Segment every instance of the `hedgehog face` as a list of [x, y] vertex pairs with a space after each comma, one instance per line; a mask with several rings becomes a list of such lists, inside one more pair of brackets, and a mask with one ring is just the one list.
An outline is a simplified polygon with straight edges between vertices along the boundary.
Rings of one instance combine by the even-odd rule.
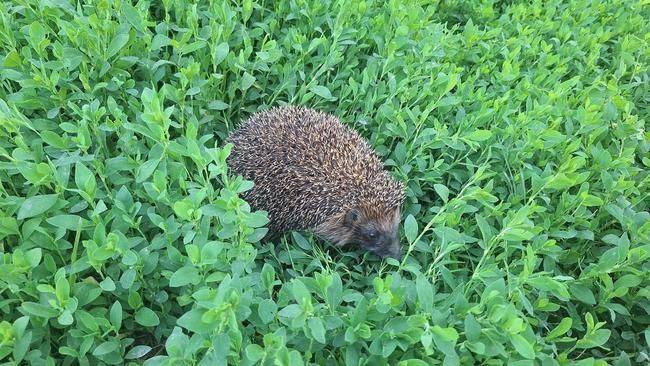
[[400, 209], [398, 208], [377, 214], [375, 209], [364, 209], [364, 206], [359, 208], [352, 208], [345, 213], [343, 225], [349, 230], [349, 242], [353, 242], [383, 258], [390, 257], [399, 260], [402, 258], [401, 247], [398, 236], [398, 229], [400, 213]]

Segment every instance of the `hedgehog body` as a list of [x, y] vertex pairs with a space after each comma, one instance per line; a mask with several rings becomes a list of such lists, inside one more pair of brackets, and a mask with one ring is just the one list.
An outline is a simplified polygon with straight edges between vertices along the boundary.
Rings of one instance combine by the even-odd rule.
[[291, 230], [308, 230], [338, 245], [355, 243], [382, 256], [401, 257], [397, 234], [400, 207], [403, 199], [403, 185], [392, 178], [370, 146], [358, 133], [341, 123], [335, 116], [308, 108], [292, 106], [274, 107], [254, 114], [228, 137], [228, 141], [234, 145], [227, 162], [232, 172], [254, 182], [254, 187], [242, 195], [254, 210], [266, 210], [269, 215], [269, 236], [274, 236]]

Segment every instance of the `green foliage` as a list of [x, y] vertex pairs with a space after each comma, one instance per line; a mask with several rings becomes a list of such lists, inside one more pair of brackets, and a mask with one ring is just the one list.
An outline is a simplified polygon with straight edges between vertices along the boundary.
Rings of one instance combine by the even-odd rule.
[[[647, 1], [414, 1], [334, 0], [161, 2], [18, 0], [0, 3], [0, 362], [9, 365], [109, 365], [120, 364], [173, 365], [403, 365], [625, 365], [647, 363], [650, 356], [650, 253], [648, 91], [649, 6]], [[334, 113], [366, 136], [398, 178], [408, 184], [401, 237], [407, 254], [401, 263], [350, 250], [340, 251], [304, 234], [294, 233], [274, 243], [262, 240], [268, 220], [263, 212], [255, 212], [238, 196], [253, 185], [229, 173], [225, 162], [231, 148], [222, 144], [228, 132], [254, 111], [281, 103], [306, 105]]]

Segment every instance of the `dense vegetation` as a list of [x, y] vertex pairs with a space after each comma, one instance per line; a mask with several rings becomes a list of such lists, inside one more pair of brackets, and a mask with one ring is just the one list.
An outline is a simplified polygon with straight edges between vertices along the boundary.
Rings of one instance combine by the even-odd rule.
[[[379, 0], [201, 1], [11, 0], [0, 5], [0, 363], [40, 365], [142, 364], [153, 365], [474, 365], [606, 365], [644, 364], [650, 358], [650, 135], [648, 131], [650, 11], [646, 0], [502, 1], [383, 1]], [[228, 132], [254, 111], [283, 103], [304, 105], [332, 112], [361, 132], [381, 154], [389, 169], [408, 186], [401, 234], [407, 255], [402, 263], [381, 260], [350, 247], [340, 251], [305, 233], [292, 233], [275, 243], [264, 240], [266, 214], [252, 211], [238, 195], [252, 185], [229, 173], [225, 161], [230, 149], [222, 143]]]

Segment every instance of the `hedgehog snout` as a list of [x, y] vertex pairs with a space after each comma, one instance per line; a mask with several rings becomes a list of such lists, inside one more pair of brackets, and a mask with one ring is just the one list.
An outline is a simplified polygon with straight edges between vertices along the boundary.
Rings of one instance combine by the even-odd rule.
[[398, 238], [394, 235], [384, 235], [378, 242], [376, 245], [369, 246], [370, 250], [380, 257], [385, 258], [393, 258], [399, 261], [402, 259], [402, 255], [401, 246]]

